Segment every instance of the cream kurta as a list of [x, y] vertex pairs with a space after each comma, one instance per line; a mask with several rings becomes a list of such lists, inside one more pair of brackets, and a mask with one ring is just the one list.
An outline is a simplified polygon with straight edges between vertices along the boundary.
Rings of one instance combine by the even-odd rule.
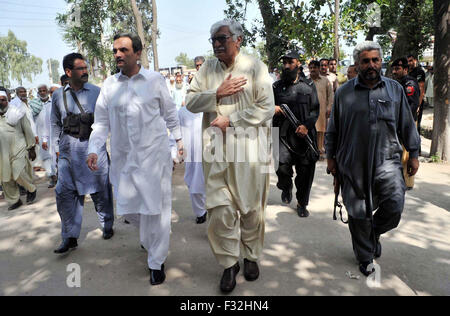
[[8, 125], [5, 115], [0, 115], [0, 181], [5, 182], [16, 181], [22, 172], [26, 167], [31, 168], [31, 167], [27, 158], [28, 152], [27, 150], [35, 145], [35, 140], [30, 123], [26, 116], [23, 116], [15, 126]]
[[320, 106], [320, 110], [318, 119], [316, 123], [316, 128], [318, 132], [326, 132], [327, 122], [326, 113], [331, 110], [333, 103], [334, 94], [333, 93], [333, 88], [329, 80], [326, 77], [321, 76], [316, 80], [313, 79], [317, 92], [319, 100]]
[[[274, 114], [274, 99], [271, 79], [265, 65], [252, 57], [239, 54], [232, 66], [228, 68], [216, 58], [206, 61], [192, 81], [187, 98], [187, 109], [194, 113], [204, 112], [203, 119], [203, 161], [206, 189], [206, 208], [210, 209], [220, 206], [235, 205], [242, 214], [246, 214], [251, 211], [264, 210], [266, 205], [269, 186], [269, 174], [264, 168], [269, 162], [270, 153], [258, 154], [258, 139], [251, 141], [246, 138], [246, 148], [250, 154], [256, 154], [257, 160], [245, 159], [245, 162], [237, 162], [233, 159], [226, 159], [226, 146], [212, 150], [215, 142], [205, 131], [218, 114], [229, 117], [231, 123], [235, 128], [266, 127], [266, 133], [270, 128], [272, 118]], [[216, 90], [231, 73], [232, 78], [243, 76], [248, 80], [244, 87], [244, 91], [232, 96], [223, 98], [217, 103], [216, 96]], [[211, 153], [215, 154], [223, 148], [224, 157], [223, 161], [211, 160]], [[227, 145], [236, 144], [237, 136], [231, 136], [227, 133]]]

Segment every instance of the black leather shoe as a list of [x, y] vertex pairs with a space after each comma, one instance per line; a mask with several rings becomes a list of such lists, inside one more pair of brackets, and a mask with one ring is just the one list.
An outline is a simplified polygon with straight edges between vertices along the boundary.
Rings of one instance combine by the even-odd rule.
[[66, 238], [68, 239], [64, 239], [60, 246], [56, 249], [55, 248], [54, 253], [59, 254], [65, 253], [71, 249], [75, 248], [78, 246], [77, 243], [77, 239], [75, 238]]
[[227, 293], [231, 292], [235, 287], [236, 285], [236, 276], [238, 273], [240, 269], [239, 262], [236, 263], [236, 264], [229, 268], [225, 269], [222, 277], [220, 283], [220, 288], [222, 292]]
[[27, 196], [26, 200], [27, 204], [31, 204], [35, 201], [37, 193], [37, 190], [35, 190], [35, 191], [31, 193], [32, 192], [27, 192]]
[[281, 198], [282, 202], [285, 204], [290, 204], [292, 200], [292, 190], [287, 190], [289, 191], [282, 191]]
[[19, 198], [18, 202], [17, 202], [9, 207], [8, 209], [9, 211], [14, 210], [18, 208], [24, 204], [22, 202]]
[[374, 272], [375, 272], [375, 268], [374, 270], [373, 266], [371, 270], [368, 270], [368, 266], [374, 262], [372, 261], [368, 261], [366, 262], [360, 262], [359, 264], [359, 268], [360, 272], [366, 276], [368, 276]]
[[303, 217], [305, 218], [309, 216], [309, 212], [306, 208], [305, 206], [297, 205], [297, 212], [299, 217]]
[[56, 186], [57, 182], [57, 177], [55, 176], [51, 176], [50, 181], [48, 187], [48, 188], [52, 188]]
[[23, 187], [19, 185], [20, 196], [23, 196], [27, 195], [27, 191]]
[[380, 239], [379, 235], [376, 239], [376, 247], [374, 255], [375, 258], [377, 258], [381, 257], [382, 251], [382, 247], [379, 239]]
[[114, 233], [114, 230], [112, 229], [108, 230], [104, 230], [103, 235], [103, 239], [107, 240], [113, 237]]
[[150, 271], [150, 284], [153, 285], [157, 285], [162, 284], [165, 280], [166, 274], [165, 276], [164, 268], [164, 264], [161, 265], [161, 270], [157, 270], [149, 269]]
[[204, 215], [196, 218], [196, 222], [197, 224], [201, 224], [205, 222], [207, 218], [207, 211]]
[[247, 281], [252, 281], [256, 280], [259, 276], [259, 268], [257, 262], [251, 261], [244, 258], [244, 276]]

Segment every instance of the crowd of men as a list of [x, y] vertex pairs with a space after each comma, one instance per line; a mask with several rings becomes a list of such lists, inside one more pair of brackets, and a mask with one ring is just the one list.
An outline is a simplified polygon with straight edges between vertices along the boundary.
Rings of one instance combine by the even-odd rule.
[[[208, 239], [213, 253], [224, 270], [219, 288], [226, 294], [234, 289], [240, 268], [239, 259], [243, 257], [245, 279], [251, 282], [259, 277], [258, 261], [263, 247], [266, 209], [270, 182], [269, 164], [272, 160], [276, 162], [277, 187], [281, 190], [281, 202], [290, 204], [293, 197], [293, 166], [296, 174], [295, 183], [298, 215], [303, 218], [310, 216], [308, 207], [317, 161], [327, 159], [327, 168], [340, 188], [347, 212], [353, 247], [361, 272], [369, 276], [374, 258], [381, 257], [380, 236], [398, 226], [404, 206], [405, 190], [413, 186], [413, 177], [419, 166], [420, 137], [417, 129], [423, 108], [424, 94], [431, 103], [433, 97], [424, 92], [432, 77], [426, 79], [413, 55], [392, 62], [393, 79], [381, 76], [382, 50], [378, 43], [366, 41], [355, 46], [353, 55], [355, 64], [348, 67], [346, 79], [339, 81], [336, 59], [311, 60], [308, 65], [309, 76], [304, 76], [299, 51], [290, 50], [280, 56], [281, 74], [268, 72], [267, 66], [255, 58], [239, 53], [244, 36], [240, 23], [224, 19], [212, 25], [210, 39], [216, 58], [206, 60], [200, 56], [195, 58], [196, 73], [185, 80], [181, 74], [168, 78], [139, 66], [143, 46], [138, 36], [123, 32], [114, 37], [113, 53], [119, 72], [105, 80], [101, 89], [89, 83], [88, 66], [82, 54], [74, 53], [64, 56], [63, 65], [66, 77], [61, 79], [61, 86], [38, 86], [38, 97], [28, 102], [26, 89], [16, 88], [17, 97], [12, 100], [7, 89], [0, 88], [0, 180], [10, 211], [22, 206], [19, 186], [24, 188], [28, 203], [33, 203], [37, 196], [33, 178], [32, 163], [38, 156], [49, 180], [49, 188], [55, 187], [56, 204], [61, 220], [61, 244], [53, 251], [59, 255], [77, 247], [80, 234], [85, 195], [90, 194], [106, 240], [114, 236], [114, 212], [139, 227], [141, 247], [148, 252], [148, 267], [152, 286], [165, 281], [165, 262], [169, 251], [172, 202], [172, 174], [175, 163], [185, 163], [185, 178], [197, 224], [208, 222]], [[279, 149], [274, 155], [261, 147], [271, 148], [276, 141]], [[244, 160], [238, 154], [240, 147], [245, 147]], [[249, 159], [249, 153], [259, 154], [258, 160]], [[110, 156], [105, 146], [110, 136]]]

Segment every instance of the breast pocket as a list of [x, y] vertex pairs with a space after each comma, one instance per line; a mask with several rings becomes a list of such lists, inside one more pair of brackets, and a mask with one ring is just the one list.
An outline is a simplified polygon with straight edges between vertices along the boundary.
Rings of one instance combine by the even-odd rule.
[[384, 100], [378, 100], [377, 103], [377, 116], [378, 120], [391, 121], [395, 121], [395, 110], [394, 105], [392, 101]]

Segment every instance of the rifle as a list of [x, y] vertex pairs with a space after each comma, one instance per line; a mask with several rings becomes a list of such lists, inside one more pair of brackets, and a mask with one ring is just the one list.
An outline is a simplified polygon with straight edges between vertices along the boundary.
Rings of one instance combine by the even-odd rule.
[[[302, 124], [299, 121], [295, 116], [290, 109], [287, 104], [281, 104], [280, 107], [285, 114], [292, 126], [296, 129]], [[320, 157], [320, 153], [318, 152], [314, 146], [314, 144], [308, 134], [306, 136], [306, 142], [310, 148], [317, 157]]]
[[[334, 207], [333, 216], [333, 220], [337, 220], [336, 211], [337, 207], [339, 207], [340, 218], [343, 223], [346, 224], [348, 223], [348, 220], [346, 221], [343, 220], [342, 211], [343, 206], [339, 201], [340, 187], [339, 176], [337, 172], [335, 173], [337, 174], [333, 175], [334, 178], [333, 183], [335, 196]], [[327, 174], [331, 174], [331, 172], [327, 167]]]

